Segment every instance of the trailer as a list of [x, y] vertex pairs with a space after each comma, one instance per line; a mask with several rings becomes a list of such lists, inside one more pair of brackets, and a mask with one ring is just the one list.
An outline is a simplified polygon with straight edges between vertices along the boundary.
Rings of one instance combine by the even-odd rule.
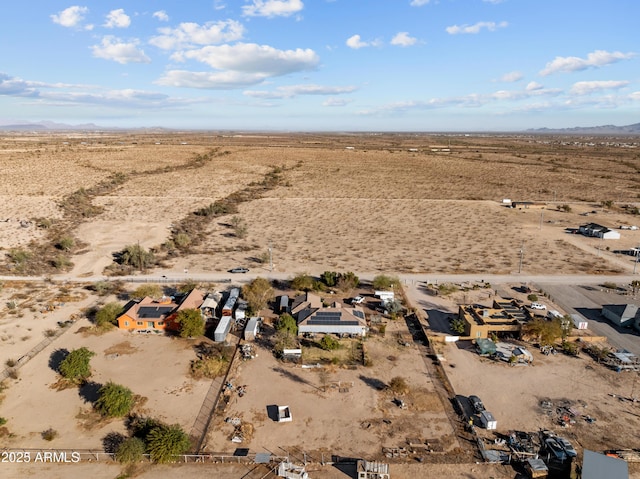
[[220, 320], [214, 332], [214, 342], [224, 342], [230, 330], [231, 326], [231, 316], [223, 316]]
[[392, 291], [375, 291], [374, 296], [378, 298], [384, 303], [386, 303], [394, 301], [395, 297], [394, 292]]
[[246, 327], [244, 331], [244, 340], [255, 340], [257, 335], [260, 330], [260, 326], [262, 318], [258, 317], [251, 317], [247, 323]]
[[229, 295], [223, 307], [221, 312], [223, 317], [232, 316], [233, 310], [237, 301], [239, 296], [240, 290], [239, 288], [234, 288], [230, 290]]
[[234, 314], [234, 319], [238, 322], [242, 321], [246, 319], [246, 311], [248, 307], [248, 305], [245, 301], [239, 300], [238, 299], [236, 308]]
[[582, 315], [578, 314], [570, 314], [571, 318], [574, 325], [577, 329], [587, 329], [588, 327], [588, 321]]
[[487, 411], [482, 411], [480, 414], [480, 422], [483, 428], [487, 429], [488, 430], [495, 430], [497, 427], [497, 422], [491, 413]]

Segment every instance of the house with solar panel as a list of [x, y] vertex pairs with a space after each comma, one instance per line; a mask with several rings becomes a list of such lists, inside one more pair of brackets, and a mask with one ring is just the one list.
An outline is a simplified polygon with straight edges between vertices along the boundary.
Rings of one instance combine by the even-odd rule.
[[336, 301], [328, 306], [324, 306], [321, 298], [313, 293], [306, 293], [295, 298], [291, 307], [291, 313], [298, 323], [298, 334], [331, 334], [355, 336], [366, 336], [367, 326], [363, 309], [359, 306], [348, 306]]
[[205, 292], [195, 289], [189, 293], [179, 298], [171, 297], [164, 297], [158, 301], [147, 296], [139, 301], [128, 304], [125, 310], [117, 319], [118, 327], [121, 329], [140, 332], [161, 332], [167, 330], [178, 330], [178, 324], [174, 321], [179, 311], [187, 309], [199, 309], [204, 302]]

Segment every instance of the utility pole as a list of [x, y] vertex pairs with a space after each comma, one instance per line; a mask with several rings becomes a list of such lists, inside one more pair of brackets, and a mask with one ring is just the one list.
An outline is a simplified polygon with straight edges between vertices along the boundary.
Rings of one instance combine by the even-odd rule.
[[520, 256], [518, 273], [521, 273], [522, 269], [523, 260], [524, 252], [524, 241], [523, 241], [519, 252]]
[[640, 251], [636, 252], [636, 253], [634, 265], [633, 272], [634, 276], [636, 273], [636, 269], [638, 262], [638, 261], [640, 258]]
[[541, 210], [540, 221], [540, 230], [542, 230], [543, 220], [543, 210]]
[[270, 272], [274, 271], [273, 270], [272, 252], [272, 247], [270, 242], [269, 245], [268, 250], [269, 254]]

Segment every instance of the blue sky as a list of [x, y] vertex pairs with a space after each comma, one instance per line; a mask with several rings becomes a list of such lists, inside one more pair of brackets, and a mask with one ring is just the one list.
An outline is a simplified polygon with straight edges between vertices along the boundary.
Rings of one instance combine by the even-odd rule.
[[640, 36], [637, 25], [640, 3], [636, 0], [203, 0], [182, 1], [168, 0], [87, 1], [27, 0], [23, 2], [4, 2], [0, 19], [0, 123], [47, 120], [73, 124], [92, 122], [103, 126], [262, 130], [324, 131], [510, 131], [530, 128], [640, 123]]

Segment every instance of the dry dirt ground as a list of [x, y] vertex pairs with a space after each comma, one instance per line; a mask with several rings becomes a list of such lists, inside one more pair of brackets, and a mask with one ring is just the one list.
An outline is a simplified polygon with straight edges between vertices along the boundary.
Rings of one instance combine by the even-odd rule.
[[[192, 380], [187, 374], [191, 360], [196, 358], [192, 342], [161, 336], [142, 335], [115, 330], [99, 335], [87, 333], [90, 323], [85, 319], [80, 319], [50, 345], [18, 370], [18, 379], [6, 379], [0, 409], [2, 416], [7, 419], [7, 427], [14, 436], [2, 438], [4, 446], [13, 447], [102, 449], [102, 438], [111, 431], [126, 433], [122, 420], [101, 420], [91, 411], [99, 386], [109, 381], [126, 386], [141, 398], [137, 407], [138, 413], [157, 418], [170, 424], [179, 424], [189, 433], [211, 383], [206, 380], [200, 381]], [[80, 389], [75, 387], [59, 391], [53, 386], [59, 377], [52, 367], [51, 362], [56, 350], [73, 350], [84, 346], [96, 354], [91, 360], [92, 375], [87, 386]], [[41, 433], [50, 428], [56, 430], [59, 435], [51, 442], [42, 439]]]
[[[272, 165], [285, 166], [284, 183], [258, 200], [240, 204], [238, 214], [247, 224], [247, 236], [241, 239], [230, 233], [228, 217], [220, 217], [206, 228], [207, 239], [200, 252], [170, 260], [166, 273], [222, 271], [237, 265], [265, 268], [254, 260], [272, 246], [276, 272], [320, 272], [327, 269], [378, 272], [510, 273], [519, 269], [520, 249], [524, 249], [523, 270], [531, 274], [617, 272], [633, 268], [631, 258], [612, 251], [640, 245], [640, 231], [621, 230], [622, 240], [603, 242], [564, 232], [590, 220], [616, 229], [621, 224], [640, 226], [638, 218], [619, 207], [638, 204], [638, 149], [620, 147], [638, 139], [571, 139], [556, 137], [474, 137], [419, 135], [353, 135], [75, 134], [51, 135], [5, 135], [0, 138], [0, 221], [0, 247], [7, 250], [45, 239], [46, 231], [37, 227], [37, 218], [64, 222], [60, 201], [81, 188], [89, 189], [117, 174], [129, 174], [125, 182], [92, 200], [105, 211], [77, 223], [71, 231], [83, 247], [73, 257], [72, 275], [102, 275], [113, 253], [130, 243], [152, 248], [168, 240], [171, 226], [201, 207], [261, 180]], [[372, 338], [366, 342], [375, 358], [372, 368], [337, 369], [326, 375], [277, 363], [266, 350], [240, 368], [234, 381], [247, 385], [247, 394], [230, 403], [226, 415], [240, 415], [256, 427], [250, 448], [301, 446], [313, 453], [337, 443], [342, 452], [378, 452], [381, 445], [402, 443], [408, 436], [445, 437], [452, 431], [433, 398], [433, 387], [415, 345], [400, 348], [389, 330], [385, 339]], [[125, 384], [147, 400], [142, 406], [155, 415], [190, 430], [210, 382], [189, 380], [184, 374], [195, 352], [188, 346], [170, 338], [138, 336], [114, 331], [98, 337], [77, 332], [88, 323], [83, 319], [20, 370], [18, 379], [9, 381], [0, 410], [15, 436], [8, 444], [47, 447], [97, 447], [106, 432], [122, 430], [121, 421], [96, 425], [90, 432], [81, 426], [78, 412], [89, 407], [75, 388], [56, 392], [48, 386], [57, 380], [48, 363], [52, 349], [87, 346], [98, 354], [92, 359], [96, 384], [111, 380]], [[584, 358], [538, 357], [531, 368], [513, 368], [481, 361], [469, 351], [447, 345], [447, 373], [459, 394], [479, 394], [498, 418], [499, 428], [535, 428], [549, 419], [537, 409], [538, 398], [584, 400], [596, 424], [576, 424], [567, 434], [575, 434], [578, 445], [600, 449], [610, 444], [629, 444], [624, 435], [636, 431], [637, 406], [613, 398], [607, 394], [629, 394], [631, 376], [615, 375]], [[51, 294], [44, 289], [15, 300], [22, 302], [41, 297], [23, 308], [23, 318], [6, 305], [20, 289], [5, 283], [0, 321], [1, 357], [11, 360], [40, 340], [46, 330], [92, 303], [90, 297], [45, 314], [38, 311]], [[372, 387], [399, 374], [416, 384], [407, 411], [395, 407], [386, 393]], [[444, 477], [504, 477], [479, 465], [466, 464], [440, 474]], [[229, 425], [216, 416], [208, 447], [230, 449]], [[268, 418], [266, 406], [284, 402], [292, 407], [293, 423], [276, 424]], [[548, 202], [548, 209], [510, 210], [500, 205], [502, 198]], [[325, 381], [349, 383], [348, 392], [322, 391]], [[194, 157], [214, 150], [217, 156], [197, 167], [189, 166]], [[50, 444], [39, 433], [52, 426], [60, 435]], [[404, 465], [397, 477], [417, 477]], [[568, 213], [555, 210], [564, 203], [573, 209]], [[613, 208], [602, 208], [602, 201], [614, 201]], [[417, 412], [424, 422], [412, 420]], [[507, 377], [510, 395], [504, 394]]]
[[[418, 347], [412, 343], [402, 347], [398, 342], [397, 331], [408, 331], [403, 321], [389, 322], [385, 337], [371, 337], [364, 342], [372, 362], [371, 366], [340, 367], [329, 365], [321, 369], [307, 369], [275, 359], [270, 350], [258, 347], [258, 358], [242, 363], [230, 380], [235, 386], [246, 385], [246, 394], [241, 397], [234, 393], [225, 411], [216, 417], [205, 450], [222, 451], [237, 447], [229, 441], [235, 432], [232, 424], [224, 422], [225, 418], [240, 418], [254, 427], [253, 437], [237, 446], [250, 448], [253, 452], [276, 451], [287, 451], [300, 457], [304, 450], [320, 463], [322, 451], [327, 458], [332, 454], [355, 457], [379, 457], [382, 446], [404, 447], [408, 437], [427, 439], [439, 438], [449, 451], [457, 445], [451, 426], [443, 412], [443, 405], [434, 389]], [[410, 392], [400, 397], [385, 388], [394, 376], [402, 376], [411, 387]], [[290, 405], [293, 421], [288, 423], [274, 422], [269, 406]], [[392, 402], [395, 397], [404, 399], [408, 409], [401, 409]]]
[[[198, 249], [207, 254], [184, 256], [170, 263], [176, 271], [222, 271], [239, 264], [258, 267], [255, 261], [271, 243], [276, 271], [314, 271], [329, 267], [364, 271], [435, 272], [510, 272], [518, 269], [519, 251], [524, 244], [524, 265], [529, 272], [585, 273], [623, 269], [617, 261], [602, 262], [598, 257], [597, 241], [571, 237], [563, 229], [594, 220], [611, 227], [633, 223], [636, 218], [617, 207], [638, 202], [637, 175], [640, 159], [635, 150], [605, 139], [574, 142], [558, 137], [478, 137], [418, 135], [281, 135], [100, 134], [26, 135], [4, 136], [0, 143], [0, 170], [11, 174], [3, 175], [0, 217], [0, 245], [6, 249], [43, 238], [43, 230], [23, 221], [34, 218], [61, 219], [60, 200], [80, 188], [88, 189], [115, 174], [129, 175], [122, 185], [94, 198], [93, 204], [106, 210], [74, 227], [74, 235], [85, 246], [73, 258], [72, 275], [99, 275], [112, 260], [111, 254], [136, 241], [145, 247], [156, 247], [168, 239], [171, 226], [197, 209], [261, 179], [271, 165], [285, 166], [284, 183], [261, 199], [241, 204], [239, 215], [247, 224], [247, 237], [240, 239], [229, 232], [229, 218], [219, 218], [207, 227], [207, 242]], [[549, 202], [542, 219], [539, 210], [509, 210], [499, 205], [502, 198]], [[606, 242], [612, 251], [638, 245], [640, 232], [624, 230], [622, 240]], [[215, 151], [213, 159], [196, 168], [188, 166], [195, 156]], [[556, 206], [570, 204], [572, 213], [557, 213]], [[599, 206], [602, 201], [614, 201], [614, 209], [605, 210]], [[578, 214], [596, 209], [600, 213], [587, 218]]]

